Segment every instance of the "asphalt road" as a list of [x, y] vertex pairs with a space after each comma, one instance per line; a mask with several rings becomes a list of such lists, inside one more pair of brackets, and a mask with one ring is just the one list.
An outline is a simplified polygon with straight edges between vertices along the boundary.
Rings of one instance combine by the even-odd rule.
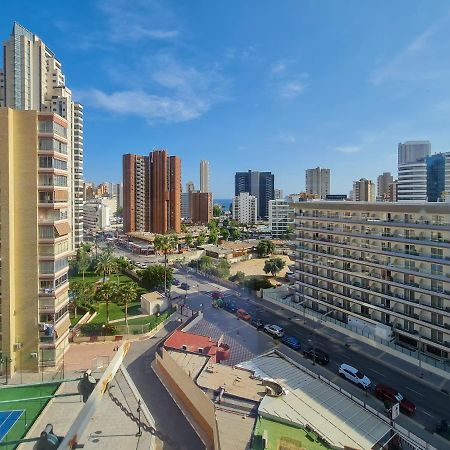
[[[139, 391], [150, 412], [154, 418], [157, 430], [168, 436], [177, 443], [180, 449], [185, 450], [197, 450], [205, 448], [203, 444], [167, 391], [151, 368], [151, 364], [155, 357], [156, 345], [163, 336], [174, 329], [179, 325], [177, 322], [169, 322], [165, 330], [161, 330], [155, 337], [146, 340], [133, 342], [125, 358], [124, 363], [132, 379]], [[173, 447], [163, 442], [163, 450], [169, 450]]]
[[[424, 382], [415, 374], [408, 375], [367, 354], [362, 354], [347, 347], [342, 343], [324, 336], [304, 325], [304, 317], [266, 303], [262, 306], [253, 304], [249, 299], [238, 296], [236, 292], [229, 291], [238, 307], [245, 308], [252, 316], [256, 316], [266, 323], [273, 323], [283, 327], [286, 333], [299, 339], [303, 347], [313, 344], [327, 352], [330, 356], [331, 362], [325, 367], [313, 365], [311, 360], [305, 359], [301, 353], [295, 352], [281, 344], [280, 349], [310, 369], [330, 379], [341, 387], [364, 400], [366, 393], [346, 380], [341, 379], [338, 375], [338, 368], [341, 363], [347, 363], [356, 367], [367, 375], [372, 381], [373, 385], [380, 384], [385, 384], [400, 390], [403, 396], [415, 403], [417, 407], [416, 414], [411, 418], [402, 414], [397, 420], [402, 426], [415, 432], [418, 424], [422, 427], [432, 430], [440, 419], [445, 418], [450, 421], [450, 396], [440, 391], [438, 387], [434, 388]], [[198, 283], [202, 283], [202, 290], [208, 289], [215, 290], [215, 285], [193, 274], [184, 274], [180, 272], [175, 277], [182, 282], [186, 280], [191, 287], [188, 296], [195, 296]], [[372, 398], [370, 403], [382, 412], [384, 409], [382, 402], [375, 398], [373, 391], [366, 394]], [[399, 359], [400, 366], [403, 361]]]

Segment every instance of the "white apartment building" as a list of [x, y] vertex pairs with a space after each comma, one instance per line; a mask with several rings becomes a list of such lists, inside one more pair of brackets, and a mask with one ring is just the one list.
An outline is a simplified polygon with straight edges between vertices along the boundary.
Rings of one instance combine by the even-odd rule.
[[281, 189], [274, 189], [274, 199], [277, 200], [282, 200], [283, 198], [283, 190]]
[[257, 221], [257, 200], [256, 196], [251, 195], [246, 192], [242, 192], [237, 196], [233, 197], [232, 204], [232, 218], [240, 223], [247, 224], [255, 224]]
[[362, 179], [353, 182], [353, 188], [352, 193], [353, 199], [354, 201], [375, 202], [375, 185], [373, 181], [362, 178]]
[[93, 199], [85, 202], [83, 207], [84, 219], [84, 227], [85, 231], [98, 231], [110, 226], [111, 212], [111, 208], [107, 204], [107, 199]]
[[315, 202], [295, 203], [296, 246], [295, 267], [296, 271], [295, 300], [308, 310], [313, 310], [315, 315], [320, 314], [325, 324], [329, 321], [352, 330], [357, 333], [394, 341], [409, 349], [417, 349], [438, 359], [448, 361], [450, 357], [450, 207], [444, 203], [409, 203]]
[[318, 167], [313, 169], [307, 169], [305, 174], [306, 176], [306, 190], [305, 188], [307, 194], [314, 194], [324, 199], [328, 195], [330, 194], [330, 169], [327, 169]]
[[406, 141], [408, 142], [398, 144], [398, 201], [411, 201], [418, 202], [427, 200], [427, 164], [426, 159], [431, 153], [431, 145], [429, 141]]
[[289, 232], [289, 228], [293, 227], [294, 221], [294, 210], [289, 202], [282, 200], [269, 200], [269, 227], [273, 238], [279, 238], [284, 236]]
[[112, 222], [116, 214], [118, 207], [118, 201], [117, 197], [113, 196], [114, 197], [105, 197], [101, 198], [101, 204], [109, 208], [109, 221]]

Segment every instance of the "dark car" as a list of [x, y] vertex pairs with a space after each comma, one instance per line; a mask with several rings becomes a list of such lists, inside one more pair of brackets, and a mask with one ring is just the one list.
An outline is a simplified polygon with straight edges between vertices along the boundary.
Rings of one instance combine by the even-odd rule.
[[284, 344], [291, 348], [295, 350], [300, 350], [301, 346], [301, 345], [298, 339], [292, 336], [284, 335], [281, 340]]
[[236, 303], [234, 302], [224, 302], [223, 306], [223, 310], [224, 309], [230, 312], [235, 313], [236, 313], [237, 309], [238, 309]]
[[400, 407], [400, 411], [408, 415], [414, 415], [416, 408], [415, 404], [408, 400], [401, 394], [395, 389], [385, 385], [377, 384], [375, 391], [375, 395], [381, 400], [385, 402], [390, 405], [395, 403], [399, 403]]
[[173, 279], [172, 281], [172, 285], [177, 286], [181, 285], [180, 284], [180, 281], [176, 279]]
[[189, 284], [188, 284], [184, 282], [182, 284], [181, 282], [180, 288], [184, 290], [189, 290], [190, 288]]
[[264, 322], [260, 319], [256, 318], [252, 318], [250, 322], [250, 324], [258, 329], [263, 328], [264, 326]]
[[319, 364], [323, 365], [328, 364], [330, 360], [329, 355], [325, 352], [317, 348], [309, 347], [310, 348], [304, 350], [303, 353], [306, 358], [310, 358]]

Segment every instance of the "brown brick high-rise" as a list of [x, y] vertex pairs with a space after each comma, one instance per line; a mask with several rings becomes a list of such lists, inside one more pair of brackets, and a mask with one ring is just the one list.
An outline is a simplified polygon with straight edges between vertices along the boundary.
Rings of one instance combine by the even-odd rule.
[[123, 212], [124, 228], [125, 233], [136, 231], [147, 231], [159, 234], [181, 231], [181, 161], [179, 157], [173, 156], [168, 156], [166, 150], [157, 150], [146, 156], [128, 154], [123, 156], [123, 194], [124, 208]]
[[208, 192], [191, 192], [190, 197], [191, 219], [193, 224], [206, 224], [213, 219], [213, 214], [212, 193]]

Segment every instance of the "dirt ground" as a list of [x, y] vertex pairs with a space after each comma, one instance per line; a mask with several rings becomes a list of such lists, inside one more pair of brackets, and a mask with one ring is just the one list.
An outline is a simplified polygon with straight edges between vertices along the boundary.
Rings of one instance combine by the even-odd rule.
[[[265, 261], [269, 258], [258, 258], [232, 264], [230, 270], [230, 274], [233, 275], [237, 272], [240, 271], [244, 272], [247, 276], [256, 275], [266, 275], [263, 269]], [[275, 257], [279, 257], [285, 261], [286, 264], [282, 271], [276, 276], [281, 278], [285, 276], [286, 272], [289, 271], [288, 265], [293, 263], [287, 255], [275, 255]]]

